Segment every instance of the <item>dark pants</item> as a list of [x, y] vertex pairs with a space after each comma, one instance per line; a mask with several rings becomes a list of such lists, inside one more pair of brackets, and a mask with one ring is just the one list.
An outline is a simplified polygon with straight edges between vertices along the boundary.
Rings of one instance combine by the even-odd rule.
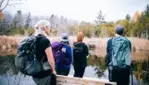
[[86, 67], [80, 67], [74, 66], [74, 77], [77, 77], [82, 78], [84, 74], [85, 70]]
[[51, 76], [46, 76], [48, 77], [40, 78], [34, 78], [33, 76], [33, 79], [36, 84], [37, 85], [52, 85], [50, 84]]
[[117, 85], [129, 85], [129, 79], [130, 73], [130, 69], [115, 69], [110, 72], [113, 72], [108, 74], [111, 75], [111, 80], [109, 81], [117, 82]]
[[69, 74], [70, 68], [56, 68], [56, 71], [58, 75], [62, 75], [67, 76]]
[[56, 85], [56, 76], [52, 74], [49, 76], [41, 78], [37, 78], [33, 77], [33, 81], [37, 84], [35, 85]]
[[109, 74], [108, 77], [110, 82], [111, 80], [112, 82], [112, 70], [108, 70]]

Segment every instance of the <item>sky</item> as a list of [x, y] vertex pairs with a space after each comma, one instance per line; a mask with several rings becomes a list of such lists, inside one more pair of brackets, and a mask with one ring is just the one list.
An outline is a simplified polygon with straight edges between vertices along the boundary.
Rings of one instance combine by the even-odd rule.
[[108, 21], [115, 21], [120, 19], [124, 19], [127, 13], [128, 14], [131, 16], [138, 10], [140, 12], [144, 10], [147, 4], [149, 4], [149, 0], [26, 0], [26, 1], [22, 3], [19, 5], [14, 6], [10, 6], [6, 9], [13, 9], [10, 11], [14, 12], [14, 10], [19, 10], [21, 9], [23, 13], [26, 13], [31, 12], [32, 15], [40, 16], [41, 15], [45, 15], [45, 16], [53, 14], [60, 16], [63, 16], [69, 19], [77, 20], [79, 21], [94, 22], [96, 19], [98, 11], [101, 10], [105, 16], [105, 20]]

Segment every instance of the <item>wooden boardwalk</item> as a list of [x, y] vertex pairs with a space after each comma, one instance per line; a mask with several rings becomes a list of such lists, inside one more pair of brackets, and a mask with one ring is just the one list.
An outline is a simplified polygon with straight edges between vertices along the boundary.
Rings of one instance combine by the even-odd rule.
[[89, 78], [84, 78], [86, 79], [82, 78], [77, 78], [66, 76], [59, 76], [58, 74], [57, 79], [57, 85], [118, 85], [114, 82], [110, 82], [106, 80], [105, 81], [103, 80], [96, 80]]

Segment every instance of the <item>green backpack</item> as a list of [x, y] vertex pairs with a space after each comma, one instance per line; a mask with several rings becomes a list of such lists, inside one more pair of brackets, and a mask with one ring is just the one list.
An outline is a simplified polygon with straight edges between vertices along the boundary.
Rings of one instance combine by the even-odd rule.
[[112, 43], [112, 65], [115, 67], [122, 68], [126, 68], [130, 66], [131, 62], [131, 54], [130, 56], [131, 52], [130, 54], [131, 50], [131, 46], [130, 42], [127, 38], [120, 36], [118, 37], [113, 38]]

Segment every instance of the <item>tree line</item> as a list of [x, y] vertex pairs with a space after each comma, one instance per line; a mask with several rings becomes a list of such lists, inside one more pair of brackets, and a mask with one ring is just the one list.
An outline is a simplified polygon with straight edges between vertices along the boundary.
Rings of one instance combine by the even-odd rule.
[[116, 25], [121, 24], [123, 27], [124, 25], [125, 30], [124, 35], [130, 37], [137, 37], [142, 38], [149, 39], [149, 6], [148, 4], [145, 8], [145, 10], [140, 13], [137, 10], [131, 18], [131, 16], [127, 14], [125, 17], [125, 19], [119, 20], [115, 22], [105, 22], [99, 23], [96, 27], [96, 29], [100, 30], [99, 34], [98, 32], [99, 36], [105, 36], [112, 37], [114, 33], [113, 34], [113, 29]]
[[32, 16], [31, 13], [24, 15], [21, 10], [18, 10], [16, 14], [13, 16], [8, 12], [3, 15], [5, 15], [3, 20], [0, 21], [0, 35], [11, 35], [18, 34], [25, 35], [29, 35], [34, 31], [33, 28], [34, 24], [39, 20], [41, 19], [45, 19], [51, 22], [52, 31], [51, 35], [56, 36], [62, 33], [62, 32], [66, 32], [70, 35], [74, 35], [79, 31], [80, 31], [84, 32], [85, 36], [90, 37], [113, 37], [114, 35], [113, 29], [116, 25], [121, 24], [125, 29], [124, 35], [130, 37], [137, 37], [147, 39], [149, 39], [149, 5], [147, 5], [144, 10], [140, 13], [137, 11], [135, 12], [133, 16], [131, 16], [127, 14], [125, 17], [125, 19], [118, 20], [116, 21], [108, 22], [105, 20], [105, 16], [103, 15], [102, 11], [99, 11], [98, 15], [97, 13], [97, 20], [96, 18], [94, 25], [93, 23], [85, 22], [79, 22], [74, 20], [70, 20], [64, 17], [63, 16], [59, 17], [58, 16], [53, 14], [49, 16]]
[[81, 22], [83, 23], [81, 23], [77, 26], [70, 27], [69, 30], [73, 30], [72, 32], [74, 33], [69, 33], [72, 34], [76, 34], [73, 32], [79, 31], [83, 31], [84, 32], [86, 36], [91, 37], [91, 36], [98, 37], [112, 37], [114, 36], [114, 32], [113, 30], [115, 26], [119, 24], [123, 26], [124, 26], [125, 29], [124, 36], [133, 37], [135, 37], [147, 39], [149, 40], [149, 5], [147, 5], [144, 10], [140, 14], [137, 10], [131, 18], [131, 16], [127, 14], [125, 17], [125, 19], [118, 20], [114, 22], [107, 22], [106, 23], [105, 18], [102, 12], [103, 11], [99, 11], [98, 16], [97, 14], [97, 19], [95, 20], [95, 24], [87, 23]]
[[[43, 19], [47, 20], [51, 22], [51, 28], [53, 28], [52, 33], [52, 34], [56, 34], [62, 32], [64, 28], [65, 29], [68, 27], [66, 26], [70, 26], [77, 25], [78, 23], [77, 21], [68, 19], [62, 16], [59, 17], [59, 16], [53, 14], [48, 16], [32, 16], [31, 13], [25, 14], [21, 12], [23, 11], [19, 10], [18, 10], [15, 15], [10, 14], [12, 13], [7, 12], [7, 11], [3, 13], [4, 17], [3, 15], [3, 20], [0, 20], [0, 35], [17, 35], [15, 34], [22, 35], [29, 35], [33, 33], [34, 31], [34, 29], [33, 29], [36, 22], [37, 22], [42, 19]], [[59, 32], [57, 31], [58, 29], [59, 31]]]

